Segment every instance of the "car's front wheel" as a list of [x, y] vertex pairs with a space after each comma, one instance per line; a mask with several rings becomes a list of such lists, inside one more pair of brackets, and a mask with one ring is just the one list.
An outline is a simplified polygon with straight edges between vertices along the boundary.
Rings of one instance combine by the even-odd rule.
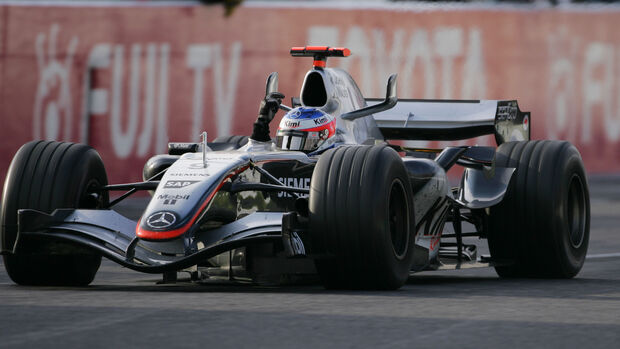
[[327, 151], [320, 158], [313, 173], [309, 201], [309, 221], [313, 247], [325, 257], [316, 261], [317, 269], [326, 288], [377, 289], [397, 289], [406, 282], [413, 260], [413, 249], [415, 229], [412, 191], [403, 162], [394, 150], [383, 145], [369, 146], [341, 147]]
[[20, 148], [14, 157], [9, 168], [4, 186], [0, 219], [2, 226], [1, 235], [4, 263], [7, 273], [15, 283], [23, 285], [87, 285], [93, 280], [101, 262], [101, 255], [85, 248], [65, 243], [34, 239], [24, 239], [19, 242], [25, 245], [20, 254], [12, 254], [17, 234], [18, 209], [33, 209], [48, 213], [58, 208], [101, 208], [109, 202], [107, 193], [100, 194], [97, 189], [107, 183], [107, 178], [103, 163], [98, 153], [92, 148], [86, 145], [63, 142], [45, 141], [34, 141], [26, 144]]

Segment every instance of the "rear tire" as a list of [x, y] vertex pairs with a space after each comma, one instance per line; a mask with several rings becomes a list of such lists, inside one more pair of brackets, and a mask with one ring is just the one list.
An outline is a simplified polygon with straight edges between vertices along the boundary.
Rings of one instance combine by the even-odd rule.
[[415, 229], [412, 191], [403, 162], [397, 153], [391, 148], [382, 146], [369, 146], [341, 147], [327, 151], [320, 158], [312, 175], [309, 203], [309, 220], [313, 248], [326, 257], [316, 260], [317, 270], [326, 288], [365, 289], [397, 289], [406, 282], [413, 260], [413, 249]]
[[93, 280], [101, 262], [101, 255], [82, 247], [71, 244], [31, 238], [20, 240], [27, 253], [19, 254], [11, 254], [17, 235], [17, 210], [22, 209], [33, 209], [48, 213], [58, 208], [100, 208], [108, 203], [107, 193], [97, 196], [93, 194], [97, 187], [107, 185], [107, 177], [103, 163], [98, 153], [92, 148], [86, 145], [51, 141], [33, 141], [22, 146], [15, 155], [8, 170], [3, 192], [2, 205], [0, 213], [2, 249], [6, 252], [3, 257], [6, 270], [12, 280], [19, 285], [61, 285], [82, 286], [87, 285]]
[[572, 278], [579, 272], [583, 265], [587, 251], [589, 238], [590, 210], [588, 185], [582, 160], [578, 150], [567, 141], [524, 141], [501, 144], [496, 153], [495, 165], [499, 167], [515, 167], [516, 169], [505, 197], [501, 203], [491, 208], [489, 222], [488, 240], [491, 256], [498, 262], [514, 262], [513, 264], [494, 267], [501, 277], [535, 277]]

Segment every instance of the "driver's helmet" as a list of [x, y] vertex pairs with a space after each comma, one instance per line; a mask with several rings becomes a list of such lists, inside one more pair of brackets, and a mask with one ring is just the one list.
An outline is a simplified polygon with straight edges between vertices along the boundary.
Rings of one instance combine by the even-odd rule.
[[336, 127], [336, 119], [332, 116], [316, 108], [302, 107], [298, 107], [289, 111], [282, 119], [279, 125], [276, 137], [276, 145], [279, 149], [308, 152], [312, 152], [318, 150], [327, 140], [335, 135]]

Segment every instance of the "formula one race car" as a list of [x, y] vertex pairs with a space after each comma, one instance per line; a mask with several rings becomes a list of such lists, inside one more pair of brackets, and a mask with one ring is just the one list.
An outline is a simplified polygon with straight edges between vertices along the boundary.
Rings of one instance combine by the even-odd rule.
[[[108, 185], [104, 166], [97, 152], [86, 145], [36, 140], [21, 147], [12, 162], [5, 181], [1, 215], [4, 265], [13, 282], [26, 285], [88, 285], [93, 279], [104, 256], [128, 268], [147, 273], [162, 273], [165, 282], [174, 282], [179, 271], [188, 272], [193, 281], [230, 280], [269, 284], [291, 282], [316, 275], [327, 288], [373, 289], [397, 289], [405, 283], [411, 273], [428, 270], [464, 268], [470, 266], [493, 266], [501, 277], [535, 277], [572, 278], [582, 269], [588, 245], [590, 212], [588, 186], [582, 160], [576, 148], [566, 141], [530, 141], [530, 113], [521, 111], [515, 100], [396, 100], [396, 74], [388, 78], [386, 99], [365, 99], [350, 75], [343, 70], [325, 67], [328, 56], [348, 57], [349, 49], [311, 46], [290, 49], [293, 56], [314, 57], [313, 68], [306, 74], [299, 98], [293, 98], [291, 107], [283, 105], [276, 72], [269, 76], [264, 100], [251, 137], [231, 136], [207, 144], [206, 133], [200, 143], [169, 143], [169, 154], [152, 157], [143, 168], [144, 182]], [[458, 140], [493, 134], [499, 147], [457, 146], [441, 149], [409, 148], [387, 142], [391, 140]], [[110, 208], [139, 189], [151, 191], [153, 197], [137, 223]], [[487, 238], [491, 256], [478, 256], [475, 245], [464, 244], [463, 237]], [[459, 187], [451, 189], [446, 172], [455, 165], [464, 167]], [[286, 111], [273, 141], [269, 135], [269, 124], [278, 108]], [[109, 191], [129, 190], [110, 203]], [[453, 229], [443, 232], [448, 221]]]

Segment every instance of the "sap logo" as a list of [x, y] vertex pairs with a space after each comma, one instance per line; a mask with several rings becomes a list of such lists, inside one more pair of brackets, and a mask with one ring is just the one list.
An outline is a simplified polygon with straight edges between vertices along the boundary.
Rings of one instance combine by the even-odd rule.
[[[277, 179], [285, 185], [297, 188], [304, 188], [309, 189], [310, 179], [312, 178], [298, 178], [292, 177], [284, 178], [279, 178]], [[278, 197], [293, 197], [293, 195], [289, 193], [285, 192], [281, 191], [283, 192], [278, 192]], [[300, 197], [306, 197], [309, 195], [307, 194], [300, 194]]]
[[182, 188], [186, 187], [195, 183], [197, 183], [200, 181], [168, 181], [164, 184], [164, 188]]
[[300, 123], [299, 121], [285, 121], [285, 126], [289, 128], [294, 128], [299, 127]]
[[328, 118], [326, 117], [322, 117], [320, 118], [314, 119], [315, 125], [321, 125], [327, 122], [328, 120]]

